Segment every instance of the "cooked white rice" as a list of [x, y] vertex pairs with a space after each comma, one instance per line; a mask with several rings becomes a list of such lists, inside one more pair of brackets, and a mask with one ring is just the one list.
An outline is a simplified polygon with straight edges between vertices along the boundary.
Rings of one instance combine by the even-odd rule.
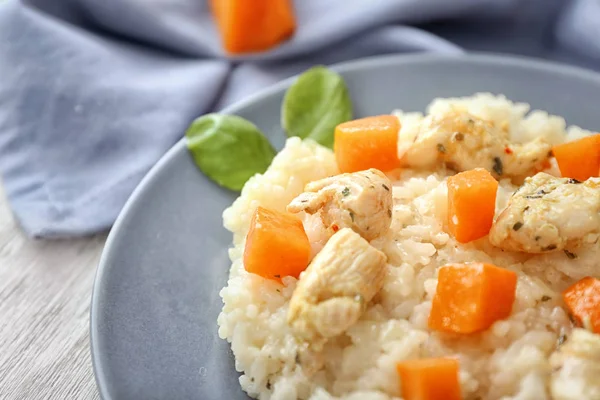
[[[384, 286], [359, 321], [342, 336], [326, 344], [326, 366], [314, 376], [307, 378], [296, 361], [297, 345], [286, 322], [288, 303], [296, 284], [296, 278], [284, 277], [284, 285], [245, 272], [242, 261], [245, 238], [253, 211], [258, 205], [281, 211], [311, 181], [339, 173], [333, 153], [313, 142], [291, 137], [265, 174], [253, 177], [245, 186], [239, 198], [223, 214], [225, 227], [233, 233], [233, 247], [229, 252], [232, 263], [228, 285], [221, 291], [224, 307], [218, 319], [220, 337], [229, 341], [236, 359], [235, 368], [242, 373], [240, 384], [249, 395], [261, 399], [372, 399], [400, 399], [400, 385], [395, 363], [410, 358], [448, 356], [458, 357], [460, 364], [460, 383], [464, 399], [549, 399], [550, 353], [555, 349], [558, 336], [569, 333], [571, 324], [561, 305], [561, 291], [578, 279], [590, 274], [599, 257], [597, 247], [582, 250], [575, 261], [560, 252], [538, 256], [506, 252], [490, 245], [486, 238], [464, 245], [457, 242], [447, 233], [446, 220], [447, 206], [446, 171], [424, 172], [402, 171], [393, 186], [394, 209], [392, 225], [388, 235], [371, 242], [388, 256], [389, 270]], [[515, 304], [510, 318], [496, 322], [490, 329], [479, 334], [455, 336], [430, 331], [426, 325], [437, 282], [435, 270], [449, 262], [487, 262], [513, 270], [519, 275]], [[500, 124], [509, 124], [512, 141], [526, 141], [541, 135], [551, 143], [559, 143], [590, 133], [576, 127], [567, 128], [564, 119], [541, 111], [529, 112], [529, 105], [522, 103], [513, 103], [502, 96], [478, 94], [467, 98], [435, 99], [428, 108], [429, 113], [438, 114], [451, 106], [465, 108], [472, 114]], [[501, 181], [497, 201], [497, 212], [503, 208], [516, 187], [507, 181]], [[418, 113], [396, 112], [402, 119], [402, 129], [415, 129], [423, 116]], [[305, 227], [310, 238], [316, 241], [319, 236], [309, 218], [305, 216]], [[550, 300], [542, 301], [542, 296], [550, 296]]]

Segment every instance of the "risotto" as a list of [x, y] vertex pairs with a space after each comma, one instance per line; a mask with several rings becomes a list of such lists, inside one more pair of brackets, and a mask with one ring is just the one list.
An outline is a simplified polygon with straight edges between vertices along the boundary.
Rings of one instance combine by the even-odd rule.
[[[291, 137], [265, 173], [252, 177], [245, 185], [239, 198], [223, 213], [224, 226], [233, 233], [233, 247], [228, 251], [232, 264], [227, 285], [220, 292], [224, 305], [218, 320], [220, 338], [230, 341], [241, 386], [249, 396], [261, 399], [366, 400], [456, 398], [448, 391], [448, 397], [435, 397], [433, 386], [449, 391], [444, 367], [438, 376], [419, 366], [418, 360], [451, 360], [456, 370], [456, 390], [463, 399], [600, 399], [600, 349], [593, 319], [599, 312], [594, 304], [589, 318], [573, 314], [562, 294], [583, 280], [600, 278], [596, 198], [585, 190], [594, 191], [597, 182], [594, 177], [585, 182], [563, 178], [550, 148], [586, 137], [590, 132], [566, 125], [564, 119], [488, 93], [465, 98], [434, 99], [426, 114], [396, 111], [392, 115], [400, 121], [397, 152], [404, 166], [390, 170], [364, 170], [342, 175], [336, 153], [311, 141]], [[298, 244], [290, 251], [305, 254], [311, 266], [302, 265], [303, 258], [252, 259], [253, 269], [243, 261], [250, 230], [263, 227], [255, 215], [258, 208], [302, 222], [285, 231], [291, 238], [296, 229], [305, 232], [310, 247]], [[473, 222], [467, 214], [465, 224], [452, 184], [467, 193], [474, 186], [459, 176], [474, 171], [486, 174], [492, 196], [490, 226], [478, 220], [476, 229], [486, 230], [480, 237], [461, 239], [460, 228]], [[488, 299], [477, 316], [467, 292], [451, 277], [460, 267], [477, 277], [489, 270]], [[322, 292], [340, 303], [324, 311]], [[474, 202], [471, 213], [485, 219], [483, 205]], [[448, 314], [451, 304], [461, 304], [465, 309]], [[268, 279], [263, 271], [285, 271]], [[356, 282], [344, 281], [354, 270]], [[495, 128], [498, 137], [483, 137]], [[480, 134], [481, 143], [466, 143]], [[423, 386], [420, 398], [414, 386]], [[279, 252], [274, 244], [266, 250]]]

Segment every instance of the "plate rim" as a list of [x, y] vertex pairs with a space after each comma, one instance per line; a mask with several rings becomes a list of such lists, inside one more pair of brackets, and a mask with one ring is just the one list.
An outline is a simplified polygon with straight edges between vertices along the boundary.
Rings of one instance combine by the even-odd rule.
[[[409, 53], [391, 54], [361, 58], [334, 64], [328, 67], [337, 72], [343, 73], [389, 65], [400, 65], [439, 62], [453, 62], [468, 64], [490, 65], [523, 68], [570, 76], [574, 78], [593, 81], [600, 86], [600, 73], [592, 70], [563, 63], [525, 56], [501, 53], [481, 52], [470, 52], [459, 54], [443, 54], [427, 52], [423, 53]], [[104, 373], [104, 366], [100, 364], [97, 337], [101, 336], [98, 329], [98, 317], [101, 313], [99, 302], [99, 296], [105, 281], [105, 270], [112, 252], [113, 243], [126, 217], [136, 205], [141, 195], [164, 167], [168, 163], [180, 153], [185, 150], [185, 135], [175, 143], [147, 172], [129, 196], [111, 228], [102, 251], [95, 273], [92, 288], [89, 316], [89, 347], [94, 378], [101, 400], [115, 400], [109, 395], [107, 379]], [[234, 114], [239, 110], [270, 96], [290, 86], [298, 75], [294, 75], [257, 92], [216, 112], [228, 114]]]

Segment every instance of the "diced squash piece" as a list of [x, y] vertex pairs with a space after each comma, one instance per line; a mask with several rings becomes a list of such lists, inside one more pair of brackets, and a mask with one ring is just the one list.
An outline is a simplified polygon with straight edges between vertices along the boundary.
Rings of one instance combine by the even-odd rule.
[[496, 321], [507, 318], [511, 312], [516, 293], [517, 275], [512, 271], [489, 264], [479, 263], [469, 264], [450, 264], [439, 269], [437, 289], [432, 302], [432, 306], [428, 322], [429, 328], [433, 330], [466, 334], [477, 332], [487, 329]]
[[235, 54], [264, 51], [273, 47], [290, 37], [295, 30], [296, 25], [292, 0], [210, 0], [210, 7], [217, 24], [225, 50], [230, 53]]
[[553, 147], [552, 151], [557, 162], [562, 176], [579, 180], [584, 181], [591, 177], [597, 177], [600, 169], [600, 134], [596, 134], [573, 141], [561, 144]]
[[249, 231], [247, 235], [244, 253], [244, 266], [247, 271], [269, 279], [280, 281], [284, 276], [292, 276], [298, 278], [301, 272], [307, 268], [311, 250], [310, 244], [302, 223], [299, 219], [293, 216], [258, 206], [252, 218]]
[[458, 360], [451, 358], [432, 358], [428, 359], [419, 359], [404, 361], [397, 364], [397, 371], [400, 378], [401, 391], [403, 400], [461, 400], [461, 394], [459, 380], [459, 365]]
[[579, 325], [595, 333], [600, 334], [600, 280], [592, 277], [586, 277], [574, 284], [563, 292], [563, 298], [571, 314], [575, 319]]
[[461, 243], [466, 243], [486, 236], [490, 231], [493, 221], [495, 210], [496, 195], [498, 187], [498, 183], [488, 171], [481, 168], [462, 172], [448, 178], [447, 182], [448, 192], [448, 222], [449, 232]]
[[350, 173], [375, 168], [385, 172], [398, 168], [400, 164], [397, 153], [398, 139], [400, 124], [398, 118], [392, 115], [380, 115], [346, 122], [339, 125], [335, 128], [334, 150], [338, 166], [341, 172]]

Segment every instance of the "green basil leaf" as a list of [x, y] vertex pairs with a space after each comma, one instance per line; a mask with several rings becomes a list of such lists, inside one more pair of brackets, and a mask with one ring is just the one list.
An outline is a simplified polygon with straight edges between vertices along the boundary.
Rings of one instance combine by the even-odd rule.
[[316, 66], [301, 74], [286, 92], [282, 105], [281, 118], [281, 123], [288, 136], [298, 136], [302, 138], [310, 138], [327, 147], [332, 148], [334, 140], [334, 130], [337, 125], [352, 119], [352, 104], [346, 84], [340, 75], [322, 66]]
[[196, 119], [186, 131], [187, 146], [197, 166], [211, 179], [223, 187], [239, 191], [250, 177], [256, 174], [265, 172], [274, 157], [276, 152], [262, 132], [252, 123], [238, 116], [222, 114], [208, 114]]

